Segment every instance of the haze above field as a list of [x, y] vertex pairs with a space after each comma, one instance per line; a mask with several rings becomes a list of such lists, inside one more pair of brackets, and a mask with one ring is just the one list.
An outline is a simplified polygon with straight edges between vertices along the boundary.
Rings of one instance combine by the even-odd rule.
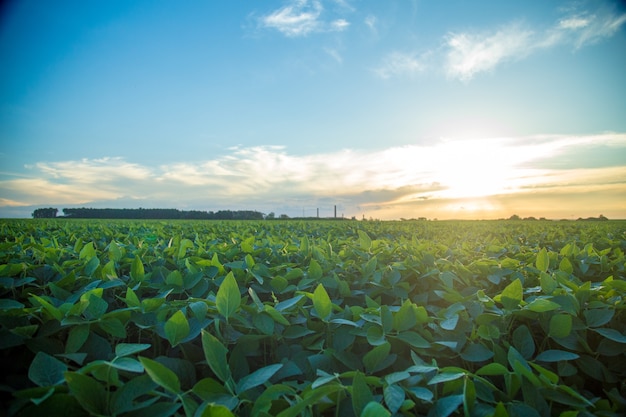
[[503, 2], [497, 1], [303, 1], [72, 1], [46, 2], [26, 0], [9, 2], [0, 11], [0, 217], [28, 217], [36, 207], [150, 207], [209, 210], [255, 210], [293, 216], [332, 216], [335, 204], [339, 214], [361, 218], [498, 218], [512, 215], [572, 218], [602, 215], [626, 219], [626, 8], [618, 1]]

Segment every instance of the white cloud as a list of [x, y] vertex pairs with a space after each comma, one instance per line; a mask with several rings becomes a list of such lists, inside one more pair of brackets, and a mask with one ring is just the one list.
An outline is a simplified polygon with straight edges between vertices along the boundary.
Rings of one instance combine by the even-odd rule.
[[[180, 162], [158, 167], [147, 167], [118, 158], [38, 163], [31, 170], [31, 177], [0, 181], [1, 206], [95, 204], [127, 198], [145, 207], [164, 202], [175, 208], [188, 207], [205, 209], [251, 207], [265, 212], [274, 211], [288, 203], [314, 205], [321, 201], [340, 201], [346, 214], [358, 215], [361, 208], [388, 210], [405, 205], [448, 205], [463, 199], [465, 208], [470, 207], [470, 200], [489, 199], [496, 202], [508, 195], [531, 193], [580, 193], [611, 189], [615, 192], [626, 192], [626, 166], [586, 166], [584, 160], [576, 166], [576, 159], [566, 169], [550, 167], [546, 160], [558, 160], [564, 155], [586, 155], [589, 150], [611, 147], [622, 150], [626, 148], [626, 133], [576, 137], [556, 136], [470, 140], [443, 140], [430, 145], [415, 145], [367, 151], [348, 150], [308, 155], [292, 155], [283, 147], [234, 148], [227, 154], [208, 160], [196, 162]], [[396, 217], [412, 217], [400, 212]], [[443, 218], [444, 213], [433, 216]]]
[[328, 21], [321, 18], [324, 8], [319, 0], [293, 0], [286, 5], [276, 10], [269, 14], [260, 17], [259, 22], [262, 27], [274, 29], [289, 37], [294, 37], [305, 36], [311, 33], [320, 32], [333, 32], [346, 30], [350, 24], [347, 20], [341, 18]]
[[532, 42], [533, 32], [517, 24], [504, 27], [492, 34], [451, 33], [446, 40], [447, 51], [447, 58], [446, 65], [448, 75], [452, 77], [467, 80], [473, 77], [477, 73], [491, 70], [503, 61], [521, 59], [530, 53]]
[[[414, 53], [395, 52], [385, 57], [382, 64], [376, 72], [382, 78], [412, 74], [443, 63], [443, 70], [449, 77], [467, 81], [480, 73], [492, 71], [503, 63], [521, 60], [540, 50], [563, 46], [583, 47], [612, 36], [626, 23], [626, 14], [618, 14], [604, 9], [595, 13], [571, 11], [549, 27], [538, 27], [524, 22], [511, 22], [493, 30], [469, 31], [451, 31], [444, 38], [442, 48], [437, 49], [436, 55], [427, 60], [422, 58], [418, 59]], [[375, 20], [370, 23], [374, 26]]]
[[369, 29], [375, 34], [377, 33], [377, 26], [378, 20], [376, 16], [372, 15], [368, 15], [365, 19], [364, 22]]
[[380, 77], [386, 79], [397, 76], [411, 75], [425, 70], [428, 53], [421, 56], [411, 53], [393, 52], [385, 57], [382, 64], [373, 71]]

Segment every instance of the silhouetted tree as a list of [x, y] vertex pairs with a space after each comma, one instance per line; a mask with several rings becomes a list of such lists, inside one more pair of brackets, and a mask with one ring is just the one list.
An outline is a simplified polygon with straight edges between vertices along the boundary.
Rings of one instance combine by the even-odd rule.
[[39, 208], [41, 209], [36, 209], [32, 214], [33, 219], [34, 218], [55, 218], [57, 215], [58, 209], [56, 208]]

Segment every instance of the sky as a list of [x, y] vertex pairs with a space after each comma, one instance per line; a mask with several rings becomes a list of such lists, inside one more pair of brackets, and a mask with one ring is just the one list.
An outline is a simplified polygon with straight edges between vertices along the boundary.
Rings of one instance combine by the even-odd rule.
[[0, 5], [0, 217], [29, 217], [36, 208], [107, 207], [176, 208], [182, 210], [249, 210], [294, 216], [333, 216], [335, 205], [339, 216], [382, 220], [424, 217], [431, 219], [490, 219], [510, 216], [560, 218], [597, 217], [626, 218], [626, 5], [618, 1], [447, 1], [309, 0], [225, 1], [109, 0], [44, 2], [36, 0], [15, 0]]

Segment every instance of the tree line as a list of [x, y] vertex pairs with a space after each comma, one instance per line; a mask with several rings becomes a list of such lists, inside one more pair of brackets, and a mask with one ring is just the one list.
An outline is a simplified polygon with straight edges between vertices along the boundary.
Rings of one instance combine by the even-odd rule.
[[[178, 219], [201, 220], [260, 220], [264, 219], [263, 213], [251, 210], [220, 210], [216, 212], [193, 210], [187, 211], [175, 209], [165, 209], [155, 208], [151, 209], [141, 208], [134, 209], [126, 208], [64, 208], [62, 217], [67, 218], [96, 219]], [[58, 209], [54, 208], [41, 208], [35, 210], [32, 214], [32, 218], [57, 218]]]

